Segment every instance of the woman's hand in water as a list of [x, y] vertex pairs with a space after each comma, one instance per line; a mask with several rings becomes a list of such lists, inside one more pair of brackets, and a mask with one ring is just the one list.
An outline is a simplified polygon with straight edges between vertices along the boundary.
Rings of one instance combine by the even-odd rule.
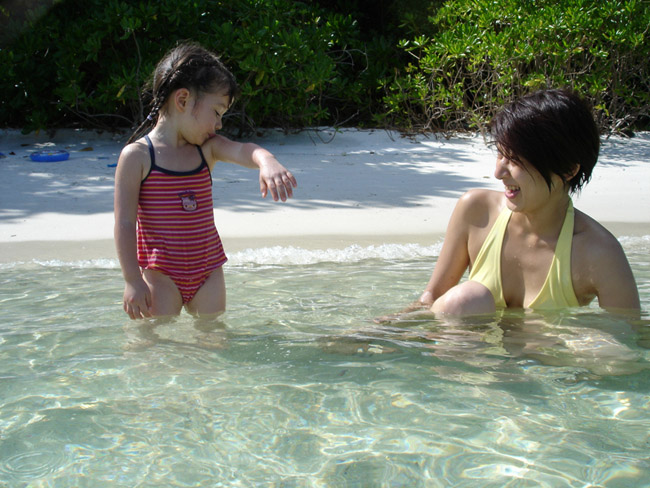
[[431, 291], [425, 290], [422, 294], [418, 301], [411, 305], [413, 306], [424, 307], [428, 307], [430, 308], [433, 304], [434, 300], [433, 299], [433, 295]]
[[430, 308], [433, 302], [431, 293], [425, 291], [420, 298], [420, 299], [412, 303], [400, 312], [375, 318], [374, 322], [379, 324], [384, 323], [390, 323], [402, 321], [406, 321], [430, 316], [431, 314]]

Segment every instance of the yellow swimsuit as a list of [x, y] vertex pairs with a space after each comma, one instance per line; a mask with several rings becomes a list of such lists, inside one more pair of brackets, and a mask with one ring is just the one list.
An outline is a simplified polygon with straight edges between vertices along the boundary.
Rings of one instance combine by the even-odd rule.
[[[555, 309], [580, 306], [573, 290], [571, 272], [571, 251], [574, 223], [574, 211], [572, 201], [570, 200], [547, 277], [539, 293], [526, 307], [533, 309]], [[501, 272], [501, 250], [506, 229], [512, 213], [507, 207], [498, 216], [478, 254], [469, 276], [469, 280], [481, 283], [491, 291], [497, 308], [507, 308], [503, 294]]]

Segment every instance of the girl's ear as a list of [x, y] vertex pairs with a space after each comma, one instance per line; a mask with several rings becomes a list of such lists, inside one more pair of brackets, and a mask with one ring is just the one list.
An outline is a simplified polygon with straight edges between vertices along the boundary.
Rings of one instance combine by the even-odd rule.
[[191, 95], [188, 89], [184, 88], [181, 88], [176, 90], [173, 94], [173, 99], [174, 105], [179, 112], [183, 112], [187, 109], [189, 105], [190, 95]]

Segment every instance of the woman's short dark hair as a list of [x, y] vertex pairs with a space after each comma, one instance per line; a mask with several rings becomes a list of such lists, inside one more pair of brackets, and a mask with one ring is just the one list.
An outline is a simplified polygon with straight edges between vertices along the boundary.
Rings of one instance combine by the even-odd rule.
[[517, 160], [525, 159], [541, 174], [550, 188], [551, 184], [551, 174], [554, 173], [566, 179], [578, 168], [577, 173], [567, 181], [571, 193], [578, 191], [590, 178], [598, 157], [600, 144], [599, 132], [593, 116], [591, 106], [575, 92], [563, 89], [538, 90], [507, 105], [494, 116], [489, 126], [491, 136], [499, 151], [507, 157]]

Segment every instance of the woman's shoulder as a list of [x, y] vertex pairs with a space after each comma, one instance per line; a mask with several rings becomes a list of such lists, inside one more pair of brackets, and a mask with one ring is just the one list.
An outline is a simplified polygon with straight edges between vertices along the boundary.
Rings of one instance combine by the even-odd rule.
[[574, 237], [579, 237], [589, 239], [594, 239], [598, 241], [616, 241], [616, 239], [610, 231], [596, 220], [582, 211], [575, 209]]
[[617, 238], [601, 224], [582, 212], [576, 210], [575, 215], [572, 254], [573, 285], [577, 295], [584, 294], [598, 297], [599, 305], [604, 308], [610, 308], [639, 309], [638, 293], [633, 275], [623, 248]]
[[485, 214], [488, 213], [500, 212], [504, 205], [504, 197], [502, 192], [484, 189], [471, 189], [465, 193], [459, 198], [457, 206], [465, 212]]
[[592, 217], [576, 209], [575, 214], [573, 240], [574, 238], [574, 249], [580, 251], [576, 254], [588, 260], [605, 259], [613, 254], [622, 253], [622, 248], [617, 238], [606, 228]]
[[502, 193], [494, 190], [478, 189], [472, 189], [463, 194], [458, 201], [452, 217], [456, 222], [462, 222], [469, 228], [485, 228], [490, 226], [504, 207], [504, 198]]

